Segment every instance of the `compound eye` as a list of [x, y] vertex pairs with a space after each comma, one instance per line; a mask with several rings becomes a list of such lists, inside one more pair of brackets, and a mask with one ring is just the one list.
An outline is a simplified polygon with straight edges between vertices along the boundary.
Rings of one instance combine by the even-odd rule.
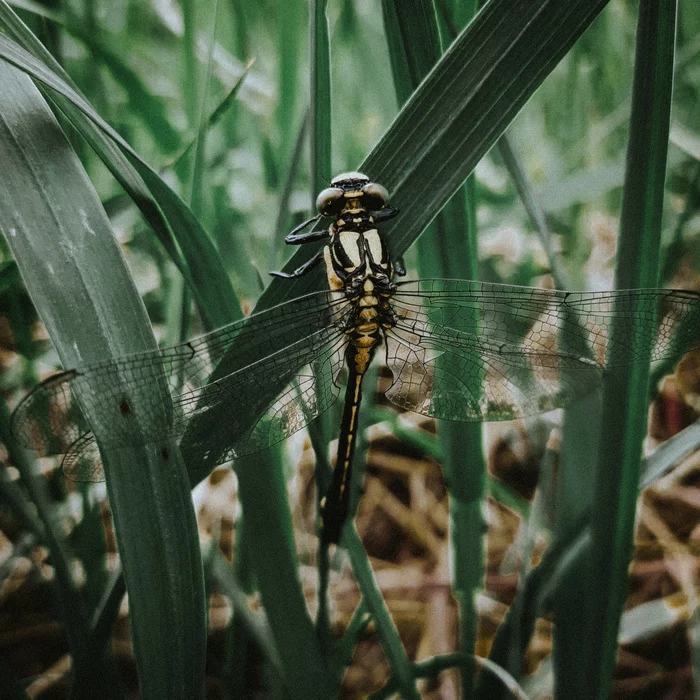
[[344, 192], [341, 188], [331, 187], [321, 191], [316, 200], [316, 207], [319, 213], [325, 216], [331, 216], [340, 213], [343, 205], [343, 196]]
[[389, 204], [389, 195], [386, 189], [381, 184], [370, 182], [362, 187], [363, 197], [363, 201], [366, 207], [371, 211], [377, 211], [382, 209]]

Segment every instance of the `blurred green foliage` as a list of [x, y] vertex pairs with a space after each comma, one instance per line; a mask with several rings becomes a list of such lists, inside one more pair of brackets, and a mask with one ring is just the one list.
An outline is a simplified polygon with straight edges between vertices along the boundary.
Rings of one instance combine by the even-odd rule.
[[[250, 310], [269, 282], [268, 271], [281, 268], [290, 255], [283, 245], [284, 232], [309, 215], [317, 182], [328, 174], [311, 171], [309, 120], [309, 15], [307, 3], [237, 0], [173, 2], [120, 0], [59, 0], [44, 3], [22, 0], [11, 4], [69, 74], [93, 106], [188, 203], [196, 199], [196, 214], [212, 239], [244, 311]], [[603, 289], [613, 286], [615, 238], [621, 207], [632, 90], [637, 2], [613, 0], [553, 71], [508, 128], [508, 138], [521, 163], [527, 187], [544, 214], [558, 268], [570, 288]], [[329, 4], [332, 152], [332, 173], [357, 168], [389, 126], [399, 110], [380, 1], [376, 0], [338, 0]], [[700, 252], [700, 5], [692, 0], [680, 2], [673, 107], [662, 237], [662, 283], [674, 286], [697, 286]], [[191, 335], [206, 327], [183, 288], [181, 275], [123, 190], [62, 114], [57, 114], [104, 204], [160, 339], [175, 343], [186, 327]], [[480, 280], [528, 285], [549, 284], [552, 266], [500, 150], [493, 148], [477, 167], [474, 183]], [[2, 379], [4, 392], [13, 399], [58, 363], [55, 353], [37, 328], [36, 317], [4, 239], [0, 239], [0, 312], [15, 342], [2, 341], [23, 357], [8, 364]], [[88, 570], [86, 595], [92, 609], [104, 584], [104, 560], [94, 554], [101, 547], [96, 511], [84, 497], [86, 519], [74, 538], [76, 552]], [[445, 17], [460, 21], [448, 0], [437, 2], [445, 46], [452, 40]], [[417, 274], [416, 245], [406, 254], [410, 277]], [[243, 579], [255, 578], [245, 567], [236, 574]]]

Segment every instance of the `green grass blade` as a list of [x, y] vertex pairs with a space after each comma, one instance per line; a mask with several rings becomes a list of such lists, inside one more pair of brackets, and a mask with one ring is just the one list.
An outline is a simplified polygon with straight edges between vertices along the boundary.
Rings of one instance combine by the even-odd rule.
[[[13, 96], [0, 102], [0, 162], [13, 175], [0, 191], [0, 226], [18, 264], [27, 287], [65, 367], [73, 367], [156, 347], [148, 319], [99, 201], [80, 164], [39, 92], [27, 76], [1, 61], [0, 78], [4, 96]], [[131, 441], [119, 449], [101, 451], [120, 553], [129, 590], [133, 642], [143, 697], [195, 699], [202, 690], [206, 639], [203, 581], [197, 530], [186, 471], [175, 442], [166, 433], [160, 446], [145, 446], [136, 417], [129, 424]], [[149, 395], [124, 394], [134, 407], [134, 415], [161, 416], [168, 389]], [[92, 387], [83, 394], [86, 398], [105, 387]]]
[[220, 552], [217, 550], [212, 552], [210, 564], [204, 568], [208, 571], [207, 578], [211, 577], [213, 583], [215, 582], [223, 594], [227, 596], [231, 602], [235, 615], [239, 617], [251, 637], [264, 654], [275, 672], [281, 674], [281, 665], [270, 628], [264, 613], [254, 613], [250, 608], [248, 600], [235, 576], [231, 567]]
[[[594, 490], [595, 473], [601, 425], [601, 392], [597, 391], [565, 409], [559, 457], [559, 473], [556, 481], [555, 522], [555, 539], [566, 538], [581, 516], [590, 511]], [[587, 581], [583, 571], [582, 575], [563, 576], [554, 594], [553, 610], [558, 622], [554, 636], [552, 653], [555, 667], [555, 685], [560, 688], [575, 686], [579, 679], [581, 646], [580, 636], [587, 623], [587, 609], [579, 604]], [[514, 649], [520, 645], [516, 639]]]
[[[528, 700], [528, 696], [514, 678], [501, 667], [487, 659], [459, 652], [435, 656], [415, 663], [413, 667], [416, 677], [422, 679], [435, 679], [444, 671], [454, 668], [460, 669], [463, 674], [472, 672], [475, 667], [481, 667], [481, 673], [494, 680], [496, 684], [507, 692], [507, 698], [515, 700]], [[391, 679], [380, 691], [369, 696], [369, 700], [385, 700], [394, 696], [398, 688], [395, 679]]]
[[359, 587], [363, 592], [363, 599], [373, 618], [384, 651], [392, 671], [394, 680], [402, 698], [409, 700], [420, 700], [420, 694], [416, 688], [414, 675], [412, 667], [375, 578], [366, 553], [356, 529], [352, 523], [348, 523], [343, 532], [342, 542], [347, 548], [350, 558], [354, 575]]
[[399, 103], [403, 105], [435, 64], [440, 56], [440, 41], [433, 4], [422, 0], [411, 0], [405, 3], [398, 3], [391, 0], [383, 0], [382, 5], [385, 29], [395, 89]]
[[154, 139], [160, 150], [165, 153], [171, 153], [177, 149], [181, 141], [180, 135], [168, 118], [163, 101], [152, 93], [135, 70], [119, 55], [119, 47], [114, 45], [107, 37], [101, 35], [97, 41], [79, 31], [76, 25], [69, 24], [66, 31], [86, 44], [100, 63], [107, 67], [114, 79], [124, 88], [129, 100], [128, 107], [131, 113], [142, 122]]
[[[11, 6], [28, 11], [61, 27], [72, 37], [89, 48], [97, 63], [105, 66], [117, 82], [123, 87], [128, 99], [128, 110], [144, 124], [160, 149], [165, 153], [172, 152], [180, 145], [180, 135], [168, 118], [163, 100], [153, 94], [138, 73], [121, 54], [123, 47], [108, 32], [100, 31], [98, 35], [86, 29], [78, 18], [72, 13], [63, 13], [50, 10], [39, 4], [29, 1], [9, 2]], [[94, 23], [93, 17], [90, 25]]]
[[[582, 660], [586, 672], [581, 674], [587, 697], [608, 698], [611, 692], [620, 615], [627, 593], [627, 571], [631, 552], [642, 443], [646, 430], [648, 405], [648, 365], [635, 365], [607, 376], [604, 389], [601, 447], [592, 517], [592, 552], [587, 602], [589, 617], [587, 653]], [[654, 287], [658, 280], [660, 239], [672, 91], [676, 11], [676, 2], [660, 3], [642, 0], [639, 11], [632, 110], [628, 154], [617, 257], [616, 284], [618, 288]], [[649, 333], [648, 329], [640, 328], [640, 333]]]
[[114, 625], [118, 617], [122, 601], [126, 592], [126, 587], [121, 567], [118, 568], [112, 573], [101, 598], [93, 613], [91, 624], [91, 638], [90, 643], [98, 650], [104, 649], [110, 640]]
[[196, 0], [182, 0], [182, 9], [184, 29], [182, 58], [183, 64], [182, 76], [183, 80], [183, 88], [182, 93], [184, 97], [187, 116], [190, 127], [194, 129], [198, 119], [201, 100], [201, 92], [198, 71], [197, 49], [196, 44], [198, 25], [196, 7]]
[[326, 16], [327, 0], [311, 0], [311, 59], [310, 63], [311, 105], [310, 113], [311, 177], [312, 206], [317, 194], [327, 187], [332, 175], [331, 151], [332, 135], [330, 54], [328, 21]]
[[268, 455], [254, 455], [239, 461], [238, 473], [246, 527], [255, 533], [254, 545], [249, 550], [262, 600], [279, 655], [289, 695], [296, 700], [326, 700], [333, 695], [331, 680], [322, 657], [314, 626], [308, 613], [304, 596], [300, 583], [292, 536], [292, 524], [287, 499], [286, 483], [278, 460], [270, 460]]
[[180, 162], [186, 158], [198, 142], [201, 136], [201, 133], [209, 131], [222, 119], [235, 103], [235, 99], [249, 72], [253, 64], [253, 59], [247, 63], [243, 73], [226, 95], [209, 116], [199, 127], [197, 135], [191, 140], [187, 144], [177, 156], [173, 160], [168, 167], [175, 168]]
[[345, 670], [350, 665], [356, 648], [369, 624], [372, 620], [365, 598], [361, 598], [346, 629], [345, 633], [336, 651], [330, 670], [331, 675], [334, 680], [339, 687]]
[[535, 8], [528, 2], [496, 0], [488, 5], [454, 42], [409, 101], [363, 165], [370, 175], [387, 186], [403, 216], [386, 226], [393, 251], [402, 253], [450, 198], [556, 63], [605, 4], [601, 2], [572, 3], [542, 2]]
[[286, 162], [289, 156], [293, 136], [295, 132], [299, 87], [300, 63], [303, 53], [302, 37], [306, 37], [305, 30], [308, 25], [308, 16], [305, 11], [307, 7], [306, 3], [278, 2], [277, 28], [279, 47], [277, 120], [280, 146], [277, 162]]
[[546, 254], [550, 270], [556, 287], [560, 289], [568, 288], [565, 282], [566, 276], [554, 251], [551, 233], [548, 226], [544, 209], [529, 182], [521, 162], [520, 157], [507, 134], [503, 134], [497, 145], [500, 154], [515, 186], [532, 225]]
[[[402, 215], [384, 226], [393, 255], [403, 254], [452, 196], [556, 64], [606, 4], [606, 0], [575, 0], [565, 3], [554, 0], [543, 0], [535, 7], [526, 0], [492, 0], [450, 47], [404, 107], [372, 152], [360, 166], [361, 170], [387, 187]], [[321, 273], [293, 282], [278, 280], [272, 282], [259, 302], [258, 310], [322, 286]], [[284, 269], [290, 272], [307, 260], [317, 249], [313, 246], [306, 246], [294, 255]]]
[[[330, 44], [327, 11], [327, 0], [312, 0], [310, 10], [310, 105], [309, 109], [310, 165], [310, 210], [315, 212], [315, 199], [318, 193], [326, 188], [332, 177], [332, 124]], [[315, 418], [309, 431], [315, 458], [317, 509], [330, 484], [331, 466], [328, 459], [328, 445], [333, 427], [334, 412], [329, 411]], [[316, 622], [318, 638], [327, 657], [332, 639], [328, 606], [329, 558], [328, 543], [322, 537], [319, 541], [318, 562], [318, 612]], [[361, 460], [358, 454], [355, 458], [356, 473]]]

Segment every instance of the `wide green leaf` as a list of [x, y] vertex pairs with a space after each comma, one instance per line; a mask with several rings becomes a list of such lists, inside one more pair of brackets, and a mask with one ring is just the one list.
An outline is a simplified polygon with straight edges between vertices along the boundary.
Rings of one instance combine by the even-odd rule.
[[[149, 320], [96, 193], [44, 99], [27, 76], [4, 62], [0, 62], [0, 85], [5, 98], [0, 103], [0, 164], [11, 176], [0, 190], [0, 225], [38, 311], [65, 367], [74, 367], [156, 347]], [[122, 447], [101, 450], [116, 533], [130, 596], [131, 630], [143, 697], [191, 699], [198, 696], [203, 686], [206, 636], [203, 580], [198, 535], [186, 469], [167, 427], [169, 396], [165, 383], [153, 381], [148, 392], [124, 390], [124, 402], [134, 410], [120, 419], [130, 438]], [[159, 418], [165, 428], [159, 445], [145, 442], [137, 417], [141, 414]], [[89, 683], [76, 686], [82, 697], [91, 690]], [[105, 387], [90, 386], [86, 392], [101, 392]], [[98, 443], [108, 436], [98, 433]], [[115, 406], [115, 422], [121, 410]]]

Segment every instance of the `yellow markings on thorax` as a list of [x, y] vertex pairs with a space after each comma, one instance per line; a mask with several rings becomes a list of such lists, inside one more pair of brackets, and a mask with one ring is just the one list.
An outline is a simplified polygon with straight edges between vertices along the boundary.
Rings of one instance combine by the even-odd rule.
[[346, 254], [352, 263], [352, 268], [344, 268], [349, 272], [350, 272], [360, 266], [362, 261], [359, 247], [360, 235], [358, 232], [352, 231], [343, 231], [338, 234], [340, 242]]
[[336, 273], [334, 265], [330, 246], [327, 246], [324, 250], [324, 260], [326, 267], [326, 272], [330, 291], [339, 292], [343, 289], [343, 283]]

